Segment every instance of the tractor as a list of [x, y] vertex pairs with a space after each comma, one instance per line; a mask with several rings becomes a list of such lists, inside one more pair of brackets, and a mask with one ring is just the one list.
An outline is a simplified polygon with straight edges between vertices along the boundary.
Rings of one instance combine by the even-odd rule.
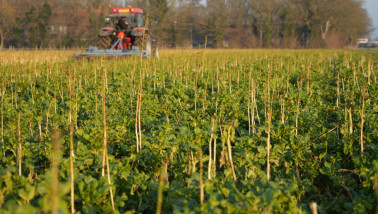
[[[143, 10], [139, 8], [128, 7], [126, 8], [111, 8], [110, 13], [105, 19], [105, 26], [100, 29], [97, 40], [96, 47], [92, 46], [84, 53], [77, 53], [76, 56], [78, 57], [85, 56], [83, 57], [102, 56], [114, 57], [131, 56], [158, 57], [159, 51], [158, 53], [157, 41], [151, 37], [148, 27], [144, 20], [143, 14]], [[127, 23], [127, 29], [122, 28], [120, 25], [120, 21]]]

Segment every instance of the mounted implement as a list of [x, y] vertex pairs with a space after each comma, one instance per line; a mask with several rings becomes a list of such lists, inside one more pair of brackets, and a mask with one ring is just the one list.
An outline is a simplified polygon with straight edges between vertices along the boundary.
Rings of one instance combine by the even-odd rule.
[[96, 46], [91, 46], [83, 53], [76, 53], [76, 57], [125, 57], [132, 56], [153, 57], [157, 57], [159, 53], [156, 40], [151, 38], [148, 28], [143, 19], [143, 9], [128, 7], [126, 8], [112, 8], [110, 14], [105, 19], [105, 26], [100, 31], [98, 37]]

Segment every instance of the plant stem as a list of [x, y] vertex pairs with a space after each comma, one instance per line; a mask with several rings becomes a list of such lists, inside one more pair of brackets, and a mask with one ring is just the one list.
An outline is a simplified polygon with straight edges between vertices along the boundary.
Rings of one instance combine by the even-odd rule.
[[211, 121], [212, 121], [211, 135], [209, 143], [209, 158], [208, 173], [208, 179], [211, 180], [211, 170], [212, 166], [211, 168], [212, 164], [211, 166], [212, 162], [212, 142], [213, 138], [214, 124], [214, 118], [213, 116]]
[[365, 106], [365, 99], [363, 95], [362, 100], [363, 98], [362, 102], [361, 117], [361, 126], [360, 137], [361, 153], [361, 157], [363, 157], [363, 150], [364, 152], [363, 143], [364, 145], [363, 140], [363, 130], [364, 122]]
[[138, 126], [139, 122], [138, 124], [138, 119], [139, 103], [139, 95], [137, 95], [137, 103], [135, 115], [135, 129], [136, 139], [137, 149], [137, 153], [139, 153], [139, 139]]
[[213, 177], [216, 177], [216, 151], [217, 153], [216, 147], [216, 143], [217, 139], [215, 137], [214, 139], [214, 143], [213, 158], [214, 161], [213, 166], [214, 166], [213, 169]]
[[285, 113], [285, 107], [284, 109], [285, 101], [283, 93], [280, 97], [281, 105], [281, 121], [283, 125], [285, 122], [285, 115], [284, 111]]
[[2, 135], [1, 137], [2, 143], [3, 157], [5, 157], [5, 150], [4, 133], [4, 97], [5, 93], [4, 88], [1, 92], [1, 98], [2, 96], [1, 101], [1, 135]]
[[50, 210], [52, 214], [58, 214], [59, 212], [58, 206], [59, 200], [59, 181], [58, 177], [59, 173], [59, 167], [58, 169], [59, 164], [60, 148], [59, 140], [60, 142], [60, 131], [56, 130], [52, 130], [53, 151], [51, 155], [51, 166], [52, 164], [51, 173], [51, 192], [49, 198], [51, 202], [51, 208]]
[[46, 117], [46, 125], [45, 130], [47, 136], [48, 133], [48, 128], [49, 118], [51, 106], [54, 101], [55, 103], [55, 98], [53, 98], [53, 99], [50, 103], [48, 109]]
[[69, 120], [70, 140], [70, 164], [71, 184], [71, 213], [75, 213], [74, 202], [74, 167], [73, 163], [74, 153], [73, 136], [73, 132], [72, 115], [72, 75], [70, 70], [68, 70], [69, 80]]
[[199, 151], [200, 171], [200, 203], [203, 204], [204, 200], [204, 192], [203, 177], [203, 166], [202, 153], [202, 149], [201, 147]]
[[115, 208], [114, 205], [113, 193], [111, 184], [110, 173], [109, 161], [108, 154], [106, 154], [106, 158], [107, 172], [108, 185], [109, 185], [110, 196], [112, 209], [114, 211]]
[[157, 201], [156, 214], [160, 214], [161, 213], [163, 198], [163, 193], [164, 185], [167, 175], [165, 173], [164, 167], [162, 167], [160, 175], [160, 178], [158, 190], [158, 196]]
[[317, 209], [317, 203], [316, 202], [312, 202], [310, 205], [310, 209], [312, 214], [318, 214]]
[[19, 172], [19, 176], [22, 176], [22, 153], [21, 136], [21, 129], [20, 120], [21, 116], [19, 113], [18, 118], [18, 145], [19, 143], [18, 148], [18, 160]]
[[[104, 82], [103, 87], [102, 99], [103, 109], [103, 130], [104, 134], [103, 139], [103, 149], [102, 166], [102, 176], [105, 176], [105, 164], [107, 153], [107, 141], [106, 116], [106, 93], [105, 78], [103, 78]], [[105, 73], [104, 74], [105, 76]]]
[[231, 135], [230, 133], [232, 128], [234, 128], [233, 126], [233, 122], [234, 122], [233, 120], [228, 129], [227, 135], [228, 133], [227, 142], [228, 151], [229, 159], [233, 175], [233, 178], [236, 184], [237, 180], [237, 179], [233, 163], [232, 157], [231, 140]]
[[267, 145], [267, 175], [269, 181], [270, 179], [270, 140], [271, 124], [271, 113], [269, 109], [268, 111], [268, 128]]
[[[271, 129], [272, 111], [272, 104], [270, 96], [270, 74], [269, 72], [268, 83], [268, 109], [267, 113], [268, 121], [268, 128], [267, 145], [267, 177], [269, 181], [270, 179], [270, 139]], [[272, 98], [273, 100], [273, 96], [272, 94]]]
[[142, 142], [141, 125], [141, 113], [142, 97], [142, 83], [143, 85], [142, 77], [143, 79], [142, 68], [140, 71], [140, 78], [139, 95], [139, 107], [138, 114], [139, 130], [139, 148], [141, 151], [142, 147]]
[[296, 135], [298, 135], [298, 122], [299, 112], [300, 100], [301, 96], [302, 84], [302, 80], [300, 80], [298, 84], [299, 90], [299, 92], [297, 104], [296, 119]]

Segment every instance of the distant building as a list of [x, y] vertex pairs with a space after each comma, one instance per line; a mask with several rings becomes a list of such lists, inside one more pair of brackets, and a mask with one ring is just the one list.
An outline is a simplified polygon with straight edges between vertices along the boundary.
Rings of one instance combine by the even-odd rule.
[[378, 49], [378, 42], [376, 42], [372, 41], [374, 42], [362, 43], [358, 44], [357, 48], [358, 47], [360, 49]]
[[357, 45], [362, 44], [368, 43], [369, 39], [368, 41], [368, 38], [359, 38], [357, 41]]
[[368, 38], [359, 38], [357, 42], [357, 48], [360, 49], [378, 49], [378, 41], [371, 41], [369, 42]]
[[63, 34], [63, 35], [67, 33], [67, 26], [65, 25], [51, 25], [50, 24], [49, 29], [51, 35], [56, 35]]

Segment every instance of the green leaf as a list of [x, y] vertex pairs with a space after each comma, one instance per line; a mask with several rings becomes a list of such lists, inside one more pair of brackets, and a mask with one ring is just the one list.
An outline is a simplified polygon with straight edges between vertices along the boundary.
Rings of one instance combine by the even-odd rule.
[[19, 193], [19, 196], [27, 202], [31, 200], [32, 199], [33, 199], [35, 192], [35, 187], [29, 184], [24, 188], [19, 190], [18, 195]]

